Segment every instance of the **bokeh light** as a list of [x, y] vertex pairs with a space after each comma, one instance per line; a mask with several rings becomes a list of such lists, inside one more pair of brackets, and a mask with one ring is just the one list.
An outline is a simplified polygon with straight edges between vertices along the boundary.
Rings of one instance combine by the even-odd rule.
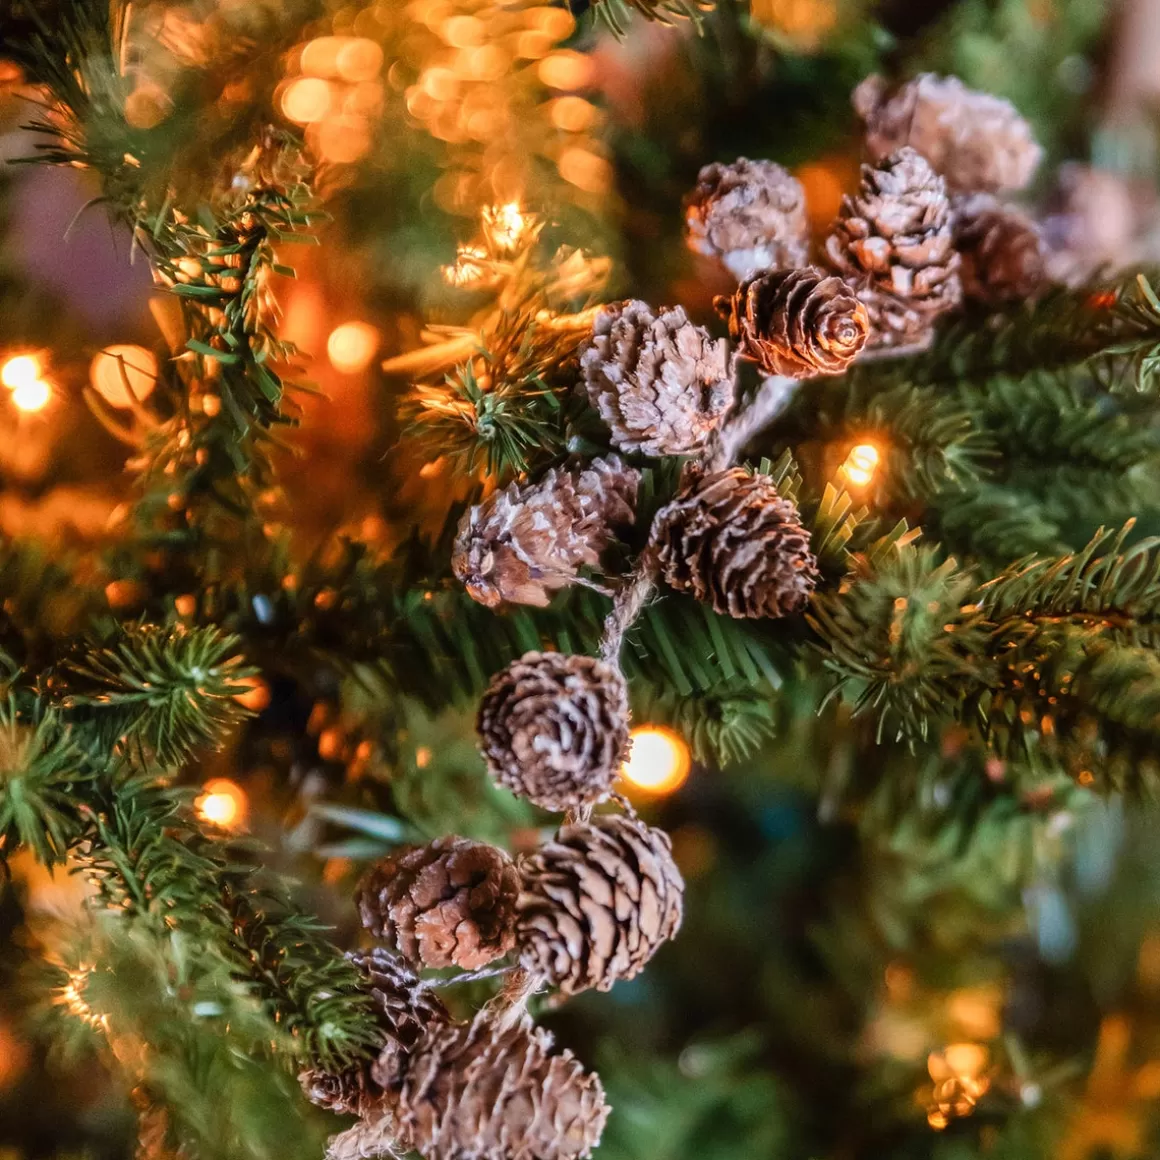
[[95, 356], [90, 367], [90, 379], [93, 387], [107, 403], [116, 408], [128, 408], [149, 396], [155, 386], [157, 375], [157, 363], [153, 354], [142, 346], [119, 344], [107, 347]]
[[657, 796], [671, 794], [684, 783], [690, 771], [691, 759], [687, 744], [676, 732], [660, 726], [648, 725], [635, 728], [631, 731], [632, 746], [630, 756], [621, 768], [621, 777], [633, 788]]
[[39, 379], [19, 383], [12, 391], [11, 398], [17, 409], [26, 413], [34, 413], [43, 410], [52, 399], [52, 389], [47, 383]]
[[248, 807], [247, 797], [241, 787], [231, 780], [223, 778], [216, 778], [205, 783], [203, 794], [197, 798], [195, 805], [198, 814], [203, 820], [228, 830], [239, 830], [244, 824]]
[[302, 77], [290, 83], [283, 92], [281, 100], [282, 112], [290, 121], [304, 125], [322, 120], [330, 109], [331, 99], [330, 87], [325, 80], [315, 77]]
[[38, 381], [42, 374], [42, 365], [40, 360], [36, 355], [30, 354], [13, 356], [7, 360], [0, 369], [0, 381], [6, 388], [15, 389], [21, 386]]
[[378, 330], [370, 324], [362, 321], [349, 321], [332, 330], [327, 343], [328, 356], [335, 369], [348, 374], [360, 373], [370, 365], [378, 348], [380, 339]]
[[880, 454], [875, 444], [867, 443], [855, 446], [850, 452], [843, 466], [843, 472], [847, 481], [856, 487], [866, 487], [873, 479], [880, 461]]

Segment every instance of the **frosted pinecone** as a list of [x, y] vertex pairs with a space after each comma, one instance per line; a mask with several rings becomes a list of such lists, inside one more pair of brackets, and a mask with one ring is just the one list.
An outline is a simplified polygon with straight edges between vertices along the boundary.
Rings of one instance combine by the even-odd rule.
[[733, 385], [728, 366], [726, 343], [713, 339], [705, 329], [690, 322], [682, 307], [664, 309], [656, 315], [646, 303], [633, 300], [605, 307], [596, 317], [593, 334], [581, 352], [580, 361], [589, 401], [610, 428], [614, 447], [655, 457], [699, 452], [721, 423], [733, 399]]
[[537, 483], [512, 483], [472, 508], [462, 518], [453, 550], [452, 567], [474, 599], [491, 608], [504, 602], [546, 607], [553, 592], [573, 583], [581, 566], [596, 567], [601, 553], [613, 539], [613, 528], [632, 524], [639, 474], [614, 456], [571, 471], [551, 469]]
[[893, 89], [881, 76], [869, 76], [854, 91], [852, 104], [866, 126], [865, 146], [872, 160], [878, 163], [904, 146], [912, 146], [945, 178], [949, 189], [956, 193], [993, 192], [1024, 189], [1032, 179], [1043, 153], [1027, 122], [1007, 100], [967, 88], [958, 78], [925, 73]]
[[801, 266], [808, 260], [809, 232], [804, 191], [800, 183], [786, 170], [772, 161], [739, 158], [731, 164], [713, 163], [700, 169], [697, 186], [686, 200], [687, 239], [692, 250], [718, 258], [740, 282], [764, 271]]
[[1004, 204], [988, 194], [977, 194], [960, 200], [955, 204], [954, 221], [955, 244], [961, 258], [960, 275], [966, 299], [986, 305], [997, 305], [1010, 301], [1030, 299], [1042, 291], [1047, 282], [1044, 242], [1040, 230], [1030, 217], [1017, 208]]

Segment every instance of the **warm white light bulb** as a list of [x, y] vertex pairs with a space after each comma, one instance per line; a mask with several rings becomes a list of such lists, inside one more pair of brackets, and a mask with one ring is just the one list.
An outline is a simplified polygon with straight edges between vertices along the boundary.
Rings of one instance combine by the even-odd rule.
[[632, 787], [654, 795], [668, 794], [676, 790], [687, 778], [691, 762], [688, 746], [678, 734], [666, 728], [651, 725], [636, 728], [631, 731], [632, 745], [630, 756], [621, 768], [621, 776]]

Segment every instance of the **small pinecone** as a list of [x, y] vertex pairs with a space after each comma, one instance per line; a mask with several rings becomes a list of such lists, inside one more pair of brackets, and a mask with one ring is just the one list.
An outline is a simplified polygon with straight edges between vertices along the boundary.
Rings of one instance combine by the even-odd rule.
[[529, 652], [495, 675], [480, 704], [477, 727], [490, 774], [499, 785], [547, 810], [560, 811], [598, 802], [608, 794], [627, 750], [629, 709], [625, 681], [616, 669], [597, 659], [581, 655]]
[[685, 201], [689, 245], [694, 251], [718, 258], [740, 282], [762, 271], [802, 266], [808, 260], [809, 234], [804, 190], [799, 182], [787, 171], [772, 161], [752, 161], [743, 157], [730, 164], [713, 163], [700, 169], [696, 188]]
[[337, 1114], [358, 1114], [377, 1094], [367, 1066], [353, 1067], [335, 1075], [319, 1069], [310, 1069], [299, 1074], [298, 1079], [304, 1093], [311, 1102], [317, 1106]]
[[366, 989], [374, 1001], [386, 1042], [371, 1069], [371, 1078], [379, 1087], [386, 1087], [395, 1081], [409, 1056], [430, 1032], [450, 1021], [450, 1015], [438, 997], [422, 986], [417, 976], [398, 958], [383, 948], [375, 948], [369, 951], [350, 952], [347, 956], [363, 976]]
[[632, 524], [639, 474], [613, 456], [572, 471], [551, 469], [537, 483], [513, 483], [466, 512], [459, 526], [452, 559], [453, 569], [474, 599], [490, 608], [505, 602], [546, 607], [553, 592], [571, 584], [581, 566], [595, 566], [612, 537], [612, 527]]
[[970, 300], [990, 305], [1032, 297], [1041, 291], [1047, 279], [1044, 244], [1040, 230], [1032, 219], [1017, 208], [1003, 204], [989, 194], [977, 194], [963, 199], [955, 205], [955, 244], [961, 259], [960, 275], [965, 297]]
[[691, 323], [682, 307], [663, 310], [657, 317], [646, 303], [633, 300], [605, 307], [596, 317], [593, 334], [579, 357], [589, 400], [611, 429], [613, 444], [619, 449], [656, 457], [692, 453], [701, 449], [722, 420], [732, 401], [733, 385], [728, 371], [726, 343], [714, 340], [704, 328]]
[[961, 305], [962, 289], [958, 274], [959, 258], [954, 248], [952, 217], [944, 182], [917, 151], [906, 146], [877, 167], [864, 166], [859, 193], [843, 198], [841, 213], [824, 245], [828, 261], [854, 284], [871, 317], [871, 347], [911, 345], [929, 338], [934, 318]]
[[607, 992], [616, 981], [634, 978], [645, 966], [663, 942], [674, 937], [681, 925], [684, 883], [672, 855], [668, 835], [634, 818], [614, 814], [594, 816], [591, 821], [562, 826], [555, 837], [520, 864], [525, 885], [519, 900], [517, 930], [522, 966], [545, 977], [567, 995], [592, 988]]
[[513, 944], [514, 907], [519, 890], [519, 874], [506, 852], [485, 843], [447, 835], [422, 846], [404, 848], [381, 860], [369, 873], [359, 888], [358, 907], [363, 925], [373, 934], [396, 944], [402, 957], [412, 964], [438, 969], [455, 965], [472, 971], [506, 954]]
[[1029, 124], [1008, 101], [967, 88], [958, 78], [926, 73], [892, 89], [881, 76], [869, 76], [854, 90], [853, 105], [866, 127], [866, 147], [873, 161], [879, 162], [903, 146], [913, 146], [945, 178], [949, 188], [955, 193], [993, 192], [1025, 189], [1033, 176], [1043, 152], [1033, 136]]
[[427, 1160], [579, 1160], [589, 1155], [599, 1142], [609, 1110], [598, 1074], [586, 1072], [569, 1050], [554, 1052], [551, 1034], [533, 1025], [526, 1013], [516, 1020], [496, 1019], [485, 1009], [469, 1024], [451, 1026], [431, 1038], [413, 1060], [397, 1094], [393, 1111], [400, 1143], [420, 1153]]
[[729, 329], [742, 355], [758, 363], [765, 374], [801, 378], [838, 374], [845, 370], [868, 341], [869, 329], [868, 312], [845, 280], [812, 267], [760, 274], [742, 283], [731, 299], [718, 299], [718, 306], [728, 312]]
[[810, 534], [802, 525], [795, 504], [779, 495], [770, 477], [733, 468], [702, 475], [693, 475], [673, 501], [658, 513], [651, 534], [663, 578], [674, 590], [692, 592], [697, 599], [710, 604], [716, 612], [736, 618], [781, 617], [801, 611], [820, 577], [810, 546]]

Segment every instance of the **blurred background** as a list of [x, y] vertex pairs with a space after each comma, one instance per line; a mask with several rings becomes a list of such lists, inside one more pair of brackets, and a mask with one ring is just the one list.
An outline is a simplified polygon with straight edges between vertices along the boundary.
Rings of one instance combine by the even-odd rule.
[[[544, 214], [548, 238], [612, 260], [608, 295], [680, 303], [705, 322], [727, 276], [683, 246], [681, 201], [703, 164], [744, 155], [777, 159], [801, 179], [819, 232], [858, 177], [859, 135], [848, 94], [868, 72], [944, 71], [1011, 100], [1032, 123], [1049, 156], [1031, 196], [1062, 280], [1154, 260], [1160, 240], [1157, 135], [1160, 88], [1160, 3], [1149, 0], [723, 0], [696, 25], [628, 19], [623, 38], [586, 5], [490, 0], [199, 0], [136, 5], [152, 35], [125, 118], [141, 130], [170, 126], [175, 147], [190, 126], [189, 94], [172, 91], [176, 60], [215, 61], [248, 46], [200, 108], [223, 125], [263, 119], [301, 132], [319, 165], [320, 245], [286, 254], [298, 275], [279, 284], [284, 336], [300, 345], [317, 386], [280, 462], [297, 556], [326, 551], [343, 532], [385, 553], [417, 525], [434, 534], [464, 490], [449, 461], [398, 439], [407, 374], [384, 374], [382, 362], [418, 347], [425, 326], [469, 324], [481, 301], [444, 271], [476, 236], [483, 206]], [[637, 756], [624, 785], [641, 810], [669, 830], [689, 888], [685, 930], [637, 980], [543, 1013], [559, 1039], [600, 1070], [614, 1107], [601, 1160], [799, 1160], [1160, 1156], [1160, 823], [1070, 779], [986, 761], [953, 732], [920, 753], [872, 745], [871, 730], [804, 681], [775, 700], [722, 688], [713, 712], [748, 738], [743, 759], [726, 764], [668, 709], [637, 705]], [[42, 539], [48, 558], [76, 551], [114, 610], [131, 613], [141, 597], [136, 576], [115, 566], [139, 411], [124, 389], [117, 353], [143, 399], [165, 349], [150, 271], [126, 232], [108, 223], [86, 172], [5, 164], [0, 184], [0, 537]], [[358, 942], [351, 892], [365, 861], [405, 838], [453, 832], [528, 848], [547, 820], [487, 785], [471, 736], [471, 702], [439, 711], [419, 700], [383, 709], [373, 664], [343, 675], [273, 651], [247, 697], [257, 716], [199, 771], [203, 817], [258, 837], [344, 947]], [[80, 1018], [62, 1039], [69, 994], [48, 1010], [31, 1000], [35, 964], [84, 901], [80, 881], [15, 858], [0, 889], [0, 1160], [131, 1157], [138, 1146], [131, 1091]], [[0, 41], [0, 159], [29, 156], [30, 78], [5, 61]], [[269, 1139], [281, 1160], [318, 1156], [334, 1121], [295, 1102], [292, 1126]], [[20, 36], [20, 5], [12, 7], [4, 37]], [[874, 461], [852, 464], [872, 484]]]

